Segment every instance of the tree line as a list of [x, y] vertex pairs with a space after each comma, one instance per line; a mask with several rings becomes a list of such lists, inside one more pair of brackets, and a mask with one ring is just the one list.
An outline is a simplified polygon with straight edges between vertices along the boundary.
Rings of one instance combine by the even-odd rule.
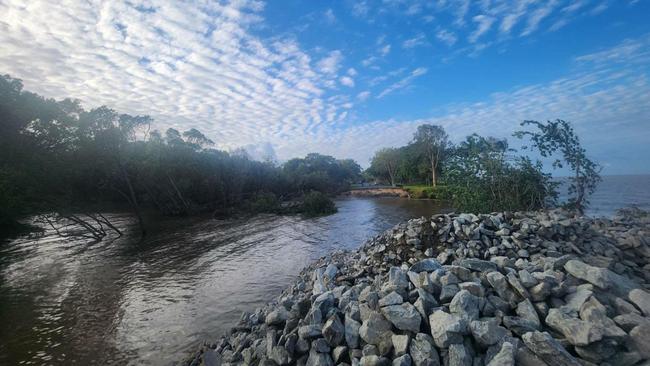
[[[457, 210], [476, 212], [490, 212], [504, 210], [534, 210], [562, 205], [581, 214], [588, 203], [588, 198], [600, 181], [600, 168], [598, 164], [590, 160], [571, 124], [563, 119], [548, 122], [528, 121], [521, 122], [522, 127], [533, 127], [533, 130], [519, 130], [513, 135], [528, 142], [522, 149], [536, 152], [543, 157], [553, 159], [553, 168], [568, 167], [572, 174], [567, 181], [568, 201], [558, 202], [560, 182], [544, 171], [541, 161], [533, 161], [526, 155], [516, 155], [516, 150], [509, 148], [508, 140], [471, 134], [458, 144], [452, 144], [443, 128], [436, 125], [422, 125], [418, 127], [410, 143], [398, 148], [383, 148], [376, 152], [369, 167], [364, 173], [368, 179], [392, 185], [426, 184], [433, 188], [430, 193], [432, 197], [450, 199]], [[444, 184], [438, 187], [440, 181]]]
[[349, 183], [359, 180], [361, 169], [353, 160], [339, 160], [329, 156], [314, 154], [290, 160], [282, 165], [252, 160], [242, 148], [230, 153], [214, 148], [215, 143], [195, 128], [182, 132], [172, 127], [163, 132], [151, 129], [152, 117], [124, 114], [104, 106], [87, 110], [83, 108], [78, 100], [66, 99], [57, 101], [23, 90], [22, 82], [8, 75], [0, 76], [0, 226], [13, 226], [21, 217], [37, 213], [54, 213], [68, 220], [90, 220], [93, 228], [103, 228], [108, 224], [97, 214], [111, 207], [130, 209], [139, 221], [142, 233], [146, 233], [145, 210], [164, 215], [179, 216], [208, 212], [216, 216], [227, 215], [241, 208], [249, 208], [260, 211], [277, 209], [283, 201], [304, 199], [308, 195], [310, 212], [317, 212], [321, 206], [326, 210], [332, 210], [332, 203], [310, 192], [333, 194], [345, 189]]

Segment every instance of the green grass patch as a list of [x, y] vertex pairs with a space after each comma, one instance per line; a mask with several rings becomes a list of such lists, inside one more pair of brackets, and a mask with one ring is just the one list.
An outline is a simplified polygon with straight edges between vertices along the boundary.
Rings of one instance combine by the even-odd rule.
[[446, 185], [442, 185], [438, 184], [435, 188], [431, 186], [427, 185], [404, 185], [403, 188], [405, 190], [410, 194], [411, 198], [420, 199], [425, 199], [446, 200], [451, 199], [451, 193], [449, 189]]

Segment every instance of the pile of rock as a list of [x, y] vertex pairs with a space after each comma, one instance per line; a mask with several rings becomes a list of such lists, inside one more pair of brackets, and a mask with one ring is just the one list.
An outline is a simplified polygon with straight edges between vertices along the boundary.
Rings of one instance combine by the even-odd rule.
[[562, 211], [537, 213], [502, 213], [486, 215], [453, 214], [410, 220], [371, 240], [358, 251], [333, 253], [307, 268], [277, 301], [251, 314], [245, 313], [230, 334], [214, 344], [205, 346], [189, 364], [318, 365], [516, 365], [650, 365], [650, 293], [646, 291], [650, 256], [650, 217], [646, 212], [629, 211], [612, 219], [571, 218]]

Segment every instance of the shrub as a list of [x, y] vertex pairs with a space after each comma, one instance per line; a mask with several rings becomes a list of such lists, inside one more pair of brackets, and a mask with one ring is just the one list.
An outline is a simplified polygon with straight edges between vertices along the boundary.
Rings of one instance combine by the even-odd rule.
[[312, 217], [331, 214], [337, 212], [335, 204], [328, 196], [318, 191], [311, 191], [304, 195], [301, 211], [305, 216]]
[[280, 209], [280, 202], [275, 194], [271, 192], [259, 192], [249, 201], [248, 206], [249, 211], [253, 213], [277, 213]]

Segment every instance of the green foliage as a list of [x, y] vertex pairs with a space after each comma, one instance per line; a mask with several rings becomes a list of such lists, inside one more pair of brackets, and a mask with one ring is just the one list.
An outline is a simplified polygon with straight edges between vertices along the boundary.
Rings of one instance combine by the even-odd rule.
[[441, 126], [428, 124], [418, 126], [416, 133], [414, 135], [411, 145], [417, 152], [419, 156], [427, 162], [427, 167], [431, 173], [432, 178], [431, 182], [433, 186], [436, 186], [437, 180], [437, 174], [449, 145], [447, 134]]
[[558, 154], [562, 155], [562, 160], [556, 158], [553, 163], [554, 167], [561, 168], [566, 164], [574, 173], [569, 179], [568, 193], [572, 196], [566, 204], [568, 208], [575, 210], [579, 213], [583, 213], [584, 209], [588, 204], [588, 198], [595, 190], [601, 179], [599, 173], [601, 169], [599, 165], [587, 158], [586, 151], [582, 146], [578, 137], [569, 122], [560, 119], [543, 123], [529, 120], [521, 123], [522, 126], [532, 125], [538, 129], [534, 131], [516, 131], [515, 136], [521, 138], [527, 136], [532, 143], [532, 147], [537, 149], [543, 157], [550, 157]]
[[550, 174], [543, 173], [541, 163], [532, 163], [530, 159], [523, 157], [509, 158], [507, 141], [490, 138], [486, 138], [473, 134], [456, 147], [447, 162], [445, 168], [445, 180], [453, 197], [454, 207], [462, 211], [477, 212], [489, 212], [507, 210], [532, 210], [542, 208], [552, 203], [556, 196], [556, 185], [552, 182]]
[[251, 199], [247, 201], [246, 210], [251, 213], [279, 213], [281, 209], [281, 202], [275, 194], [271, 192], [257, 192]]
[[337, 212], [335, 204], [326, 194], [316, 191], [310, 191], [304, 195], [301, 207], [301, 211], [305, 216], [309, 217], [313, 217], [331, 214]]
[[420, 199], [446, 200], [450, 200], [452, 197], [449, 188], [445, 185], [438, 184], [434, 187], [425, 185], [406, 185], [402, 187], [408, 192], [411, 198]]
[[164, 132], [150, 131], [151, 117], [121, 114], [105, 106], [88, 110], [83, 109], [78, 101], [46, 99], [23, 90], [20, 80], [0, 74], [0, 223], [14, 222], [22, 215], [41, 212], [65, 211], [73, 212], [81, 207], [115, 205], [128, 206], [139, 219], [144, 232], [141, 211], [144, 207], [165, 215], [187, 215], [201, 212], [226, 213], [247, 206], [254, 212], [274, 212], [281, 198], [299, 197], [310, 189], [334, 193], [346, 188], [348, 184], [360, 178], [360, 168], [353, 160], [337, 160], [330, 156], [311, 154], [303, 159], [294, 159], [280, 167], [272, 163], [252, 161], [242, 149], [231, 153], [212, 148], [214, 142], [194, 128], [183, 132], [171, 128]]

